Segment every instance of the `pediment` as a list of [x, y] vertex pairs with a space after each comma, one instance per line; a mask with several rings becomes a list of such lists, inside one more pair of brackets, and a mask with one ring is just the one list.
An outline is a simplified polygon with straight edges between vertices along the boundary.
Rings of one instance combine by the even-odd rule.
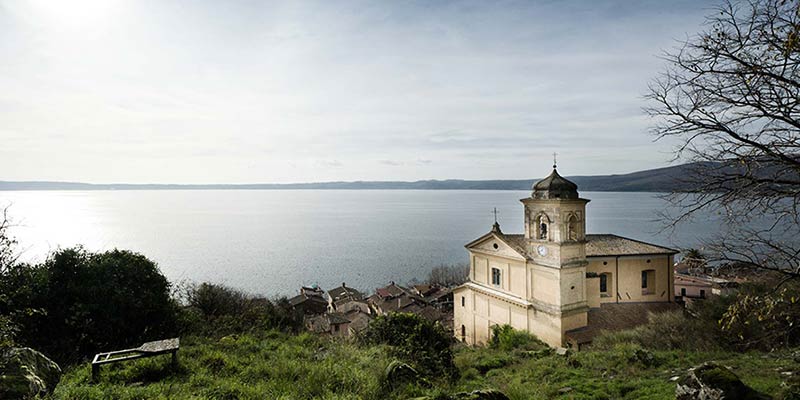
[[526, 257], [513, 247], [504, 239], [502, 235], [498, 235], [491, 232], [470, 243], [465, 246], [468, 250], [480, 252], [485, 254], [489, 254], [507, 258], [526, 260]]

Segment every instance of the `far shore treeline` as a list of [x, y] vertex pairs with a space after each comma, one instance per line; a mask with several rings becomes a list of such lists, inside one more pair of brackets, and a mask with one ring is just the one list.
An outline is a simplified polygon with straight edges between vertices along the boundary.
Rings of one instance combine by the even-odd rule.
[[[472, 180], [449, 179], [445, 180], [389, 181], [320, 182], [314, 183], [264, 184], [96, 184], [72, 182], [30, 181], [0, 181], [0, 190], [295, 190], [299, 189], [320, 190], [496, 190], [529, 190], [536, 179], [510, 180]], [[664, 192], [689, 190], [689, 186], [681, 181], [694, 168], [694, 164], [679, 165], [618, 175], [568, 176], [567, 178], [574, 182], [584, 191], [637, 192]], [[563, 170], [569, 171], [568, 165]]]

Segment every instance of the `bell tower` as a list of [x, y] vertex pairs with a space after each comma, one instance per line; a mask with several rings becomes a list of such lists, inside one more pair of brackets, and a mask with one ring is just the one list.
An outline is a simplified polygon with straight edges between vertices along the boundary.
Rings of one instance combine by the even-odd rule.
[[586, 269], [588, 262], [586, 258], [585, 213], [587, 200], [579, 197], [577, 185], [560, 176], [554, 164], [553, 169], [549, 176], [533, 185], [531, 197], [520, 200], [524, 204], [525, 220], [525, 242], [530, 260], [533, 300], [538, 301], [544, 309], [548, 310], [553, 319], [547, 323], [558, 327], [561, 337], [568, 330], [586, 326], [588, 309], [586, 281]]
[[562, 268], [586, 264], [585, 253], [585, 208], [589, 200], [579, 198], [577, 185], [559, 175], [554, 164], [552, 174], [533, 185], [531, 197], [520, 200], [524, 204], [525, 222], [525, 236], [528, 252], [537, 264], [557, 268]]

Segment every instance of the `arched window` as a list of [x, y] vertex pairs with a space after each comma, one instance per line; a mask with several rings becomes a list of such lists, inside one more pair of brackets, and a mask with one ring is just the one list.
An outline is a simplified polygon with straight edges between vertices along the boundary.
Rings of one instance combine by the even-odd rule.
[[577, 217], [573, 214], [568, 217], [567, 228], [567, 233], [568, 240], [573, 241], [578, 241], [578, 226]]
[[537, 232], [536, 238], [539, 240], [548, 240], [548, 231], [549, 219], [546, 214], [542, 213], [542, 214], [538, 215], [535, 222], [536, 222]]

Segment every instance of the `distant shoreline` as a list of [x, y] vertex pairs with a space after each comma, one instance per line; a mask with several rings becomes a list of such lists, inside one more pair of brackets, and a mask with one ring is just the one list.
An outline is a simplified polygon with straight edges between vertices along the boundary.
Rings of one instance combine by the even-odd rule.
[[[270, 184], [125, 184], [114, 183], [108, 184], [95, 184], [75, 182], [31, 181], [0, 181], [0, 191], [33, 191], [56, 190], [62, 191], [75, 190], [87, 191], [92, 190], [529, 190], [538, 179], [514, 180], [471, 180], [450, 179], [444, 180], [398, 181], [367, 181]], [[630, 192], [662, 192], [680, 191], [685, 188], [680, 185], [680, 178], [685, 176], [691, 164], [673, 166], [618, 175], [570, 176], [566, 177], [576, 183], [581, 191]]]

